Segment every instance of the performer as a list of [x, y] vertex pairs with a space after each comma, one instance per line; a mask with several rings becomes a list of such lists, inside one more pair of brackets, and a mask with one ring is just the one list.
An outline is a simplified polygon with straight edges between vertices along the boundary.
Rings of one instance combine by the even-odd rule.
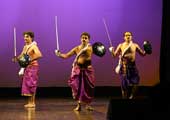
[[22, 96], [28, 96], [28, 104], [24, 105], [24, 107], [35, 107], [35, 98], [37, 86], [38, 78], [39, 65], [38, 61], [42, 56], [42, 55], [38, 47], [36, 42], [34, 40], [34, 33], [30, 31], [26, 32], [23, 33], [25, 44], [21, 53], [19, 56], [14, 56], [13, 61], [15, 62], [19, 62], [19, 64], [21, 68], [18, 74], [21, 76], [22, 80], [22, 88], [21, 92]]
[[[145, 51], [140, 48], [138, 44], [133, 42], [132, 37], [132, 33], [130, 32], [125, 32], [124, 35], [124, 39], [125, 41], [121, 43], [117, 46], [116, 50], [115, 51], [113, 47], [108, 48], [110, 49], [109, 50], [112, 54], [113, 57], [117, 57], [115, 56], [119, 55], [119, 63], [115, 70], [120, 76], [121, 82], [121, 87], [122, 97], [124, 98], [133, 99], [135, 94], [137, 91], [137, 86], [139, 83], [140, 78], [137, 67], [135, 61], [136, 52], [138, 52], [141, 56], [145, 56], [146, 54], [150, 54], [151, 52], [147, 52], [145, 49]], [[150, 50], [151, 51], [151, 47]]]
[[[85, 108], [90, 111], [94, 109], [90, 106], [90, 104], [94, 97], [95, 80], [94, 71], [94, 67], [93, 69], [91, 58], [93, 53], [101, 57], [105, 54], [105, 49], [103, 46], [99, 46], [102, 44], [95, 43], [94, 48], [89, 42], [90, 38], [90, 34], [86, 32], [83, 32], [80, 37], [81, 37], [81, 44], [75, 47], [67, 53], [65, 54], [61, 53], [59, 50], [55, 50], [55, 54], [59, 57], [65, 59], [70, 57], [74, 55], [76, 55], [76, 57], [73, 63], [72, 72], [71, 70], [71, 75], [68, 81], [68, 85], [72, 88], [72, 94], [73, 98], [77, 101], [77, 107], [73, 110], [80, 111], [81, 109], [82, 104], [84, 104], [87, 106]], [[99, 51], [96, 50], [99, 49]]]

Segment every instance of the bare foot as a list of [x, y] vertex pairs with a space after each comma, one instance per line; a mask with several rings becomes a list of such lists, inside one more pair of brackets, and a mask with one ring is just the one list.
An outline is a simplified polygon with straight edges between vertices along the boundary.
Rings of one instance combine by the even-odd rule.
[[86, 106], [86, 110], [91, 111], [95, 110], [94, 109], [94, 108], [88, 105]]
[[131, 94], [129, 97], [129, 99], [133, 99], [135, 97]]
[[81, 105], [79, 103], [76, 108], [73, 110], [77, 111], [81, 111]]
[[25, 105], [24, 106], [24, 107], [29, 108], [34, 108], [35, 106], [35, 104], [27, 104]]

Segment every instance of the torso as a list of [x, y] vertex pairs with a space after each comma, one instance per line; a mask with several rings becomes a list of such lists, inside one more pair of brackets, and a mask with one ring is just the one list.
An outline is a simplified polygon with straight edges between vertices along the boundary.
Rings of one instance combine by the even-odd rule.
[[[34, 53], [34, 48], [38, 46], [34, 45], [33, 45], [30, 47], [26, 45], [24, 47], [24, 54], [28, 54], [30, 58], [35, 58], [33, 57], [37, 55]], [[30, 65], [38, 65], [38, 61], [36, 60], [35, 60], [31, 62]]]
[[[79, 64], [85, 64], [89, 61], [91, 61], [92, 51], [92, 46], [88, 46], [87, 50], [85, 51], [78, 57], [77, 62]], [[81, 51], [82, 47], [80, 46], [78, 46], [76, 50], [76, 54], [77, 54]]]
[[[135, 43], [131, 43], [133, 44], [128, 48], [124, 54], [123, 58], [130, 60], [131, 62], [135, 61], [136, 48], [136, 44]], [[121, 49], [120, 47], [121, 51], [124, 51], [128, 46], [128, 44], [124, 42], [124, 43], [121, 44]]]

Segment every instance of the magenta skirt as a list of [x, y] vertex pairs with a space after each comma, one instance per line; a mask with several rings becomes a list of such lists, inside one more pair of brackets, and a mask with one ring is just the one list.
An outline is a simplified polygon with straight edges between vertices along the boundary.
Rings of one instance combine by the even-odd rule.
[[68, 80], [68, 84], [72, 89], [72, 94], [74, 99], [77, 100], [87, 103], [90, 103], [92, 100], [94, 96], [95, 79], [94, 75], [94, 71], [93, 67], [87, 68], [81, 68], [78, 66], [76, 66], [72, 68], [72, 71], [70, 79]]
[[26, 67], [24, 73], [22, 81], [22, 89], [21, 91], [23, 96], [31, 96], [36, 93], [38, 78], [38, 76], [39, 66], [36, 66], [30, 65]]

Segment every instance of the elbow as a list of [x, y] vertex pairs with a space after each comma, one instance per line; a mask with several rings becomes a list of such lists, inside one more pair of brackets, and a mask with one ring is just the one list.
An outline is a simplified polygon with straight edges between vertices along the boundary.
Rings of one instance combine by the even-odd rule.
[[37, 59], [39, 59], [43, 57], [41, 53], [38, 57], [37, 55]]
[[113, 57], [116, 58], [117, 54], [112, 54]]
[[44, 56], [41, 54], [37, 57], [42, 58]]
[[144, 57], [145, 55], [146, 57], [146, 53], [141, 53], [143, 54], [139, 54]]
[[144, 50], [143, 55], [143, 56], [147, 56], [145, 55], [147, 54]]
[[114, 58], [116, 58], [115, 54], [113, 57]]
[[42, 55], [38, 57], [40, 58], [44, 57], [42, 56]]
[[67, 56], [62, 56], [63, 59], [67, 59], [69, 57]]

